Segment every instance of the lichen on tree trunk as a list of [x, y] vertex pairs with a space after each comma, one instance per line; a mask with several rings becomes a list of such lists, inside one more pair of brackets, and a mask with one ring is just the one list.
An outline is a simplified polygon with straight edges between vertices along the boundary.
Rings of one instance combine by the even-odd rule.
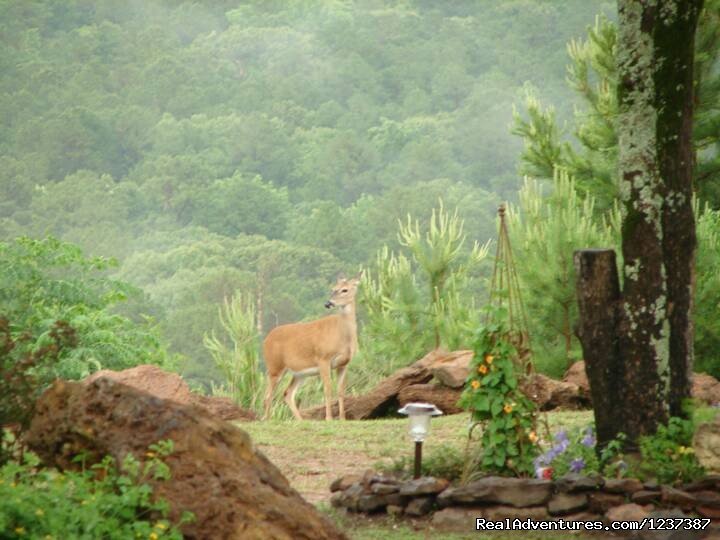
[[[683, 398], [689, 397], [693, 356], [692, 345], [693, 330], [691, 317], [695, 243], [695, 227], [692, 209], [692, 116], [693, 96], [692, 73], [695, 29], [703, 0], [618, 0], [618, 121], [620, 192], [624, 213], [622, 233], [624, 287], [614, 322], [618, 357], [607, 362], [623, 367], [617, 371], [596, 369], [595, 376], [616, 379], [603, 384], [609, 388], [622, 387], [612, 429], [605, 428], [599, 442], [611, 432], [625, 432], [632, 442], [639, 436], [652, 433], [672, 415], [681, 415]], [[581, 338], [585, 355], [592, 354], [592, 340]]]

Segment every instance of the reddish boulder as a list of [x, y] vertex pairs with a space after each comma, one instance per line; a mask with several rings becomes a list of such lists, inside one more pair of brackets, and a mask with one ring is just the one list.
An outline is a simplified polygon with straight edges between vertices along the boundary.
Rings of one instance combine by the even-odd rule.
[[83, 383], [90, 383], [102, 377], [106, 377], [127, 385], [156, 397], [169, 400], [182, 404], [194, 404], [204, 409], [214, 416], [226, 420], [253, 420], [257, 418], [254, 412], [239, 408], [230, 398], [200, 395], [192, 392], [186, 382], [178, 374], [165, 371], [154, 365], [140, 365], [122, 371], [102, 370], [95, 373], [84, 379]]
[[159, 440], [172, 439], [175, 451], [165, 459], [172, 477], [165, 481], [154, 481], [156, 494], [169, 502], [171, 519], [177, 520], [184, 509], [193, 512], [197, 520], [181, 528], [187, 539], [215, 538], [230, 539], [342, 539], [347, 538], [294, 490], [276, 467], [254, 447], [248, 434], [234, 425], [213, 417], [198, 407], [161, 399], [101, 376], [92, 382], [81, 383], [58, 381], [43, 394], [37, 403], [36, 412], [26, 436], [26, 442], [46, 464], [67, 468], [74, 468], [73, 457], [84, 451], [91, 462], [109, 454], [120, 462], [129, 452], [142, 461], [148, 447]]
[[582, 393], [589, 399], [590, 397], [590, 385], [585, 370], [585, 361], [575, 361], [568, 369], [565, 373], [562, 379], [565, 382], [577, 385]]
[[712, 376], [704, 373], [695, 373], [693, 376], [691, 393], [693, 397], [711, 405], [720, 403], [720, 382]]

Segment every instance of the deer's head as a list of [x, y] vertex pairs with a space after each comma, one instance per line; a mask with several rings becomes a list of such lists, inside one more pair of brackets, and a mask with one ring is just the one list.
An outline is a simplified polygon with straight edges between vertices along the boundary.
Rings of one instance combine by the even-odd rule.
[[351, 278], [339, 277], [332, 289], [331, 295], [329, 299], [325, 304], [326, 309], [330, 309], [334, 307], [343, 307], [354, 302], [355, 297], [362, 273], [361, 271], [356, 277]]

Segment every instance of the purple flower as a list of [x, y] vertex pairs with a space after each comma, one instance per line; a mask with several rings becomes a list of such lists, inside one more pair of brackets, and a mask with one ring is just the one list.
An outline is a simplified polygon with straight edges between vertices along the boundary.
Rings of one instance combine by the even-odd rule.
[[570, 463], [570, 468], [571, 472], [578, 473], [584, 468], [586, 464], [582, 458], [574, 458]]
[[566, 430], [562, 430], [555, 434], [554, 439], [557, 442], [561, 444], [564, 443], [569, 443], [567, 431]]
[[585, 432], [585, 435], [581, 441], [581, 445], [582, 444], [587, 447], [591, 447], [595, 446], [596, 442], [596, 440], [592, 431], [592, 428], [588, 427]]

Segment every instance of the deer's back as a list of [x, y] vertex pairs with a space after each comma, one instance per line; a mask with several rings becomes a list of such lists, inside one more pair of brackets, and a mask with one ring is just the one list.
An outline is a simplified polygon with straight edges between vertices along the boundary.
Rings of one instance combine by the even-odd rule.
[[282, 325], [275, 328], [269, 332], [263, 343], [263, 352], [268, 370], [281, 369], [283, 365], [294, 371], [298, 371], [305, 368], [308, 359], [329, 359], [347, 352], [350, 347], [350, 335], [339, 315], [332, 315], [315, 321]]

